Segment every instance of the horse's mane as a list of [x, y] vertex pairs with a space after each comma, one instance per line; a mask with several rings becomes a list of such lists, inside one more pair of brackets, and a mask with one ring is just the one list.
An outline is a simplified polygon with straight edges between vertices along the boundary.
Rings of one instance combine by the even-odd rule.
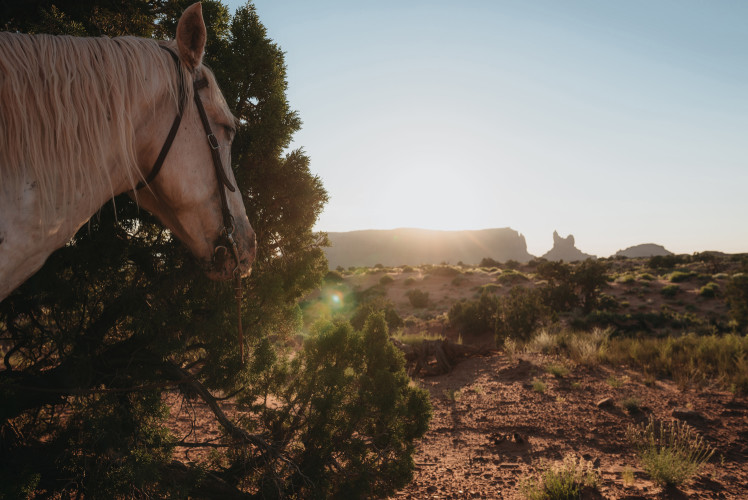
[[[82, 38], [65, 36], [31, 35], [0, 32], [0, 192], [5, 196], [19, 196], [6, 188], [14, 185], [27, 190], [34, 181], [40, 194], [43, 221], [80, 196], [108, 190], [114, 196], [110, 173], [114, 168], [124, 168], [133, 187], [143, 176], [137, 165], [134, 141], [136, 132], [131, 111], [145, 101], [155, 110], [155, 97], [144, 90], [148, 82], [158, 75], [168, 79], [168, 92], [173, 96], [176, 113], [178, 88], [176, 69], [172, 59], [155, 41], [133, 37], [103, 38]], [[186, 70], [182, 76], [189, 104], [193, 93]]]

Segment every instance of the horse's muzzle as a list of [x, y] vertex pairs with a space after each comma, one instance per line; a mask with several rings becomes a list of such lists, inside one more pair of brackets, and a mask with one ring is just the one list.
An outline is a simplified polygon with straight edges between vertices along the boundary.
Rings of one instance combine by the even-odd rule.
[[207, 276], [213, 280], [228, 280], [234, 278], [237, 271], [241, 277], [247, 277], [251, 272], [251, 267], [256, 255], [256, 242], [254, 232], [250, 237], [236, 242], [236, 252], [234, 252], [232, 244], [223, 237], [216, 243], [212, 262], [206, 272]]

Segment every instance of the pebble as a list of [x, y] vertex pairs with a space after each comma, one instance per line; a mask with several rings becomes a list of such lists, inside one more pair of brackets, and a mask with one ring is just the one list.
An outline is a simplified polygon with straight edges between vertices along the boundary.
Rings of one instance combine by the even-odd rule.
[[614, 401], [612, 397], [607, 397], [600, 400], [596, 403], [597, 408], [609, 407], [614, 406]]

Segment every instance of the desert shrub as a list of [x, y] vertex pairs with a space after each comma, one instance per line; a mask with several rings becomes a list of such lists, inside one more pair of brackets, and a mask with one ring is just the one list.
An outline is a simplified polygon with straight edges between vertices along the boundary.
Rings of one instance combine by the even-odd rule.
[[429, 293], [423, 291], [419, 289], [411, 289], [406, 294], [411, 304], [415, 308], [424, 308], [428, 306], [429, 300]]
[[739, 273], [734, 275], [727, 283], [725, 293], [726, 300], [729, 307], [729, 314], [736, 328], [740, 331], [744, 331], [748, 326], [748, 274], [744, 273]]
[[387, 274], [380, 278], [379, 283], [382, 285], [388, 285], [394, 282], [395, 280], [391, 275]]
[[663, 256], [654, 256], [649, 259], [648, 266], [653, 269], [671, 269], [678, 265], [686, 264], [690, 262], [690, 256], [686, 255], [665, 255]]
[[579, 332], [571, 336], [568, 343], [569, 356], [575, 361], [583, 365], [590, 366], [597, 364], [601, 354], [604, 350], [611, 333], [610, 329], [593, 328], [589, 333], [585, 332]]
[[646, 281], [652, 281], [656, 278], [650, 273], [643, 273], [638, 276], [638, 279]]
[[631, 415], [638, 414], [641, 410], [641, 400], [636, 397], [632, 396], [626, 398], [621, 401], [621, 406]]
[[457, 329], [460, 333], [468, 335], [479, 336], [488, 334], [493, 335], [495, 332], [496, 316], [498, 304], [498, 298], [488, 292], [484, 291], [477, 300], [469, 301], [463, 300], [453, 304], [448, 313], [448, 319], [450, 327]]
[[552, 465], [542, 472], [539, 479], [532, 479], [525, 481], [521, 484], [521, 489], [526, 498], [530, 500], [570, 500], [582, 498], [583, 490], [588, 489], [596, 489], [598, 482], [598, 475], [594, 470], [591, 463], [582, 458], [578, 458], [572, 455], [567, 455], [561, 464]]
[[479, 288], [479, 293], [481, 294], [484, 292], [493, 293], [493, 294], [497, 293], [503, 288], [502, 285], [501, 285], [494, 283], [486, 283], [488, 284], [481, 285]]
[[507, 337], [523, 340], [528, 339], [533, 332], [547, 320], [549, 313], [548, 309], [543, 303], [539, 291], [516, 286], [505, 296], [500, 298], [497, 309], [496, 328], [497, 340], [500, 344]]
[[404, 283], [406, 286], [410, 286], [416, 283], [416, 279], [412, 277], [411, 277], [404, 279]]
[[541, 380], [537, 378], [534, 378], [531, 383], [531, 385], [533, 389], [533, 391], [540, 393], [544, 393], [547, 389], [547, 385]]
[[539, 352], [545, 354], [549, 354], [556, 353], [559, 348], [559, 338], [548, 330], [544, 328], [542, 328], [530, 339], [526, 346], [527, 350], [531, 352]]
[[679, 285], [675, 284], [671, 284], [663, 287], [660, 292], [664, 297], [673, 297], [680, 292], [681, 289]]
[[493, 268], [500, 267], [501, 263], [489, 257], [483, 257], [479, 263], [479, 267], [489, 268]]
[[550, 283], [540, 288], [541, 297], [543, 302], [551, 311], [560, 312], [567, 312], [572, 310], [578, 305], [579, 301], [578, 297], [575, 292], [574, 286], [568, 282]]
[[459, 275], [452, 279], [451, 284], [453, 286], [458, 287], [464, 283], [465, 282], [465, 278], [461, 275]]
[[600, 293], [597, 300], [597, 308], [601, 310], [608, 311], [614, 311], [620, 308], [622, 306], [615, 297], [611, 295], [604, 293]]
[[506, 269], [496, 279], [497, 283], [504, 285], [513, 284], [529, 281], [529, 278], [524, 274], [518, 271], [510, 269]]
[[673, 283], [679, 283], [683, 282], [688, 281], [698, 276], [696, 272], [690, 271], [673, 271], [668, 277], [669, 281]]
[[[346, 322], [337, 322], [320, 325], [286, 369], [278, 373], [275, 377], [288, 379], [288, 385], [278, 399], [289, 402], [289, 408], [276, 412], [268, 410], [260, 423], [273, 438], [273, 443], [286, 448], [291, 460], [284, 483], [278, 483], [271, 470], [257, 484], [264, 485], [258, 497], [343, 498], [386, 497], [410, 481], [415, 466], [412, 458], [415, 441], [427, 431], [432, 409], [426, 391], [413, 386], [405, 371], [402, 353], [389, 341], [387, 326], [382, 314], [370, 316], [362, 331], [356, 331]], [[246, 396], [253, 403], [258, 394], [254, 393]], [[261, 461], [255, 469], [262, 471]]]
[[602, 262], [591, 259], [587, 259], [575, 268], [573, 275], [573, 281], [577, 288], [582, 306], [585, 312], [589, 312], [596, 307], [602, 287], [607, 283], [607, 266]]
[[387, 293], [384, 287], [378, 284], [363, 290], [357, 289], [352, 294], [353, 299], [356, 304], [362, 304], [373, 300], [380, 297], [385, 297]]
[[412, 266], [408, 265], [405, 265], [401, 267], [402, 273], [411, 273], [415, 272], [415, 270]]
[[699, 290], [699, 296], [706, 298], [715, 298], [719, 290], [719, 285], [714, 282], [710, 282], [705, 285]]
[[557, 378], [562, 378], [569, 374], [569, 369], [565, 366], [561, 364], [555, 364], [551, 363], [545, 367], [545, 371]]
[[633, 274], [629, 273], [627, 273], [620, 276], [616, 279], [616, 282], [624, 284], [631, 284], [636, 282], [636, 278]]
[[572, 269], [570, 265], [562, 262], [554, 261], [540, 261], [536, 268], [536, 277], [548, 282], [541, 290], [542, 298], [545, 305], [549, 307], [552, 311], [562, 312], [571, 310], [578, 305], [579, 300], [576, 294], [575, 285], [572, 279]]
[[336, 284], [344, 282], [344, 277], [340, 271], [334, 270], [336, 271], [330, 271], [324, 276], [324, 281], [329, 284]]
[[515, 270], [520, 269], [521, 265], [518, 261], [511, 259], [509, 259], [504, 263], [504, 267], [510, 269]]
[[430, 275], [431, 274], [435, 276], [448, 277], [453, 277], [462, 274], [462, 270], [458, 268], [452, 266], [446, 265], [440, 265], [438, 266], [433, 266], [430, 271]]
[[602, 354], [603, 360], [615, 366], [625, 364], [649, 374], [661, 377], [672, 377], [688, 383], [711, 380], [719, 382], [723, 386], [739, 393], [748, 393], [748, 337], [734, 334], [697, 336], [693, 333], [679, 337], [647, 338], [618, 337], [608, 341]]
[[627, 437], [636, 449], [644, 469], [656, 483], [665, 486], [678, 486], [684, 484], [696, 475], [701, 467], [711, 458], [715, 451], [685, 422], [675, 421], [660, 423], [651, 418], [648, 422], [639, 426], [631, 425], [626, 430]]
[[403, 326], [404, 322], [397, 312], [392, 302], [388, 299], [382, 296], [378, 296], [359, 304], [354, 311], [350, 320], [351, 324], [355, 329], [359, 330], [363, 329], [365, 322], [370, 315], [378, 313], [383, 314], [388, 327], [391, 331]]
[[545, 262], [548, 262], [548, 260], [543, 258], [533, 258], [527, 263], [528, 267], [535, 269], [536, 268], [541, 264]]

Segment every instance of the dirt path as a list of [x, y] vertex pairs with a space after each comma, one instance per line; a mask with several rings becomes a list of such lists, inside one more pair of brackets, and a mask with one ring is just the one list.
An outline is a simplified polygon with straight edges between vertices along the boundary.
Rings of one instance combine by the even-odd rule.
[[[681, 392], [674, 385], [659, 381], [650, 386], [645, 385], [635, 373], [598, 367], [591, 369], [576, 367], [560, 379], [546, 372], [545, 365], [560, 362], [540, 355], [524, 355], [512, 361], [500, 354], [485, 358], [472, 358], [460, 363], [451, 374], [423, 379], [419, 383], [430, 392], [434, 413], [431, 429], [419, 446], [416, 457], [417, 471], [413, 482], [393, 498], [522, 498], [520, 487], [523, 480], [533, 474], [549, 461], [560, 461], [567, 452], [591, 461], [599, 474], [599, 491], [602, 498], [748, 498], [748, 402], [729, 393], [716, 391]], [[650, 414], [659, 419], [670, 419], [678, 410], [690, 415], [689, 420], [717, 450], [717, 454], [695, 481], [679, 490], [663, 492], [646, 477], [625, 437], [627, 424], [645, 421]], [[620, 404], [627, 398], [639, 398], [641, 411], [631, 416]], [[634, 469], [634, 484], [624, 485], [623, 473], [627, 468]], [[543, 382], [547, 388], [541, 393], [532, 388], [534, 379]], [[612, 404], [601, 408], [595, 404], [607, 397], [612, 398]]]

